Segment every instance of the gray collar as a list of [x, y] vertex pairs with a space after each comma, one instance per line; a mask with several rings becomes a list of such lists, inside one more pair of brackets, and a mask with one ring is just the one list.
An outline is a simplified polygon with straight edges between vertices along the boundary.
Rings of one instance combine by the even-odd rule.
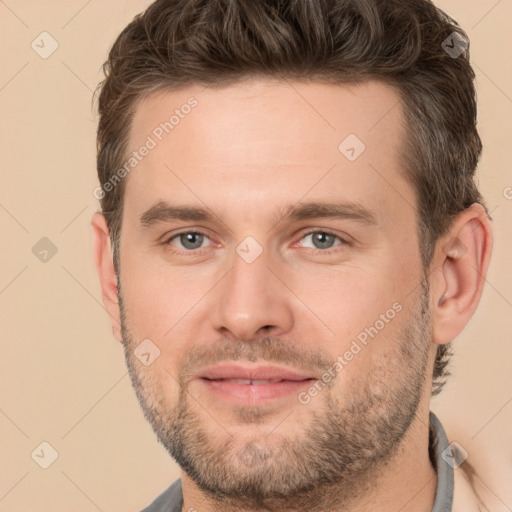
[[454, 471], [453, 466], [448, 462], [452, 459], [446, 456], [447, 452], [450, 452], [451, 448], [445, 432], [440, 422], [433, 412], [430, 412], [429, 447], [430, 456], [437, 474], [437, 482], [436, 493], [432, 512], [452, 512], [454, 485]]
[[[449, 463], [444, 460], [443, 455], [449, 448], [449, 443], [444, 430], [440, 422], [434, 414], [430, 411], [429, 446], [429, 450], [430, 458], [437, 474], [437, 482], [436, 493], [432, 512], [451, 512], [452, 510], [454, 483], [454, 473], [453, 468]], [[141, 512], [181, 512], [183, 501], [181, 479], [178, 479], [166, 490], [161, 494], [146, 508]]]

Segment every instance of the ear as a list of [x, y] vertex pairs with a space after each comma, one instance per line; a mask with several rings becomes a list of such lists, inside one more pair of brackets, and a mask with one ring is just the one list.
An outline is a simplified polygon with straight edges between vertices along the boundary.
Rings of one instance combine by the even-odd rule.
[[481, 297], [490, 260], [493, 240], [491, 224], [484, 208], [480, 203], [476, 203], [459, 214], [454, 220], [449, 233], [439, 241], [436, 248], [434, 268], [431, 287], [432, 291], [432, 341], [437, 344], [445, 344], [457, 337], [469, 321], [477, 307]]
[[95, 263], [101, 286], [103, 302], [111, 320], [113, 334], [117, 341], [122, 342], [120, 314], [118, 295], [117, 277], [114, 269], [112, 249], [110, 241], [109, 231], [105, 217], [100, 213], [94, 213], [91, 223], [93, 231], [93, 250]]

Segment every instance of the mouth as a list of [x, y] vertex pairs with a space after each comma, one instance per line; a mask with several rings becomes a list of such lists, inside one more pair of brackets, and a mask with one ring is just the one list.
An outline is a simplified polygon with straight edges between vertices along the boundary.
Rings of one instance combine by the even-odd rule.
[[249, 385], [259, 385], [272, 384], [286, 381], [286, 379], [261, 379], [255, 380], [257, 379], [238, 379], [232, 378], [234, 379], [208, 379], [213, 380], [232, 383], [238, 384]]
[[267, 403], [274, 400], [295, 397], [304, 388], [312, 385], [317, 379], [313, 376], [287, 368], [271, 366], [249, 367], [230, 365], [222, 365], [211, 367], [203, 371], [196, 378], [206, 390], [218, 399], [235, 403], [239, 405], [254, 405]]

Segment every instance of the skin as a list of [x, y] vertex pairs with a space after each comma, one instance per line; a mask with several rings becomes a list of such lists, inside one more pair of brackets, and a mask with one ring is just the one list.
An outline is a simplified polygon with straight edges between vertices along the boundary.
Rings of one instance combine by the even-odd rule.
[[[416, 228], [415, 193], [400, 174], [399, 151], [404, 131], [403, 114], [394, 90], [378, 81], [349, 86], [277, 82], [262, 78], [218, 89], [191, 86], [181, 90], [150, 95], [136, 109], [130, 137], [131, 150], [139, 148], [156, 127], [193, 95], [199, 105], [127, 175], [120, 243], [120, 281], [114, 271], [108, 227], [101, 213], [92, 218], [95, 257], [105, 306], [111, 318], [114, 337], [124, 344], [129, 371], [145, 412], [153, 411], [152, 424], [161, 420], [161, 427], [177, 421], [184, 402], [196, 428], [187, 431], [204, 433], [208, 442], [203, 449], [219, 456], [241, 478], [254, 476], [268, 464], [277, 474], [294, 458], [282, 449], [286, 442], [305, 443], [314, 432], [316, 418], [330, 419], [351, 434], [349, 413], [360, 391], [363, 400], [379, 397], [381, 408], [359, 408], [355, 413], [373, 423], [397, 410], [396, 397], [418, 384], [411, 420], [399, 438], [378, 440], [391, 448], [368, 466], [347, 465], [339, 484], [301, 495], [301, 501], [266, 500], [268, 510], [295, 510], [309, 502], [310, 510], [395, 511], [403, 507], [421, 512], [431, 511], [437, 479], [428, 457], [428, 420], [432, 369], [437, 345], [453, 340], [467, 324], [479, 303], [492, 249], [491, 226], [482, 206], [476, 203], [456, 217], [447, 236], [438, 241], [424, 292], [428, 311], [423, 329], [410, 329], [410, 325], [420, 325], [422, 269]], [[218, 396], [192, 375], [214, 357], [233, 361], [237, 349], [236, 364], [255, 365], [265, 358], [287, 368], [300, 368], [319, 380], [323, 364], [349, 351], [353, 339], [397, 302], [404, 308], [337, 375], [333, 382], [306, 405], [299, 402], [296, 393], [265, 403], [254, 399], [241, 406]], [[318, 218], [295, 221], [282, 216], [283, 206], [309, 202], [355, 201], [373, 212], [379, 226], [370, 226], [351, 219]], [[183, 471], [184, 510], [262, 510], [262, 503], [215, 497]], [[217, 216], [211, 221], [165, 221], [142, 227], [140, 216], [157, 203], [209, 207]], [[348, 134], [356, 134], [367, 148], [353, 163], [340, 153], [337, 147]], [[149, 366], [142, 365], [133, 355], [138, 343], [149, 338], [160, 349], [160, 356]], [[207, 234], [200, 253], [192, 256], [174, 235], [192, 231]], [[328, 255], [307, 234], [324, 229], [352, 243], [335, 242]], [[235, 248], [250, 235], [263, 251], [251, 264], [240, 257]], [[262, 347], [263, 339], [271, 340], [267, 353]], [[425, 366], [409, 364], [423, 358]], [[219, 450], [230, 445], [229, 455]]]

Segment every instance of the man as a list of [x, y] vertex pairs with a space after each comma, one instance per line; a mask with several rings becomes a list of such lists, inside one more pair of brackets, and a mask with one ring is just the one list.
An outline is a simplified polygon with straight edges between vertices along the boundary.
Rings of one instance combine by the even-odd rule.
[[478, 510], [478, 499], [464, 478], [454, 486], [453, 460], [460, 456], [450, 444], [438, 419], [429, 410], [431, 395], [441, 391], [450, 354], [449, 345], [471, 319], [480, 299], [493, 247], [488, 211], [473, 179], [482, 144], [476, 130], [475, 92], [465, 36], [457, 24], [426, 0], [286, 0], [158, 0], [124, 29], [110, 52], [99, 99], [98, 166], [102, 212], [93, 217], [94, 251], [104, 299], [116, 339], [122, 342], [132, 381], [145, 415], [164, 447], [181, 467], [182, 476], [145, 511], [423, 511]]

